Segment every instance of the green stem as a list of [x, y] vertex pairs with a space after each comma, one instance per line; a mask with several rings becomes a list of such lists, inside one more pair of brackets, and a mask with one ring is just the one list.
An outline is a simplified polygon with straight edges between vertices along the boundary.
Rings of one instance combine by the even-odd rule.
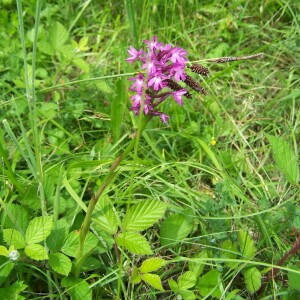
[[118, 173], [116, 169], [127, 154], [132, 151], [140, 136], [142, 132], [151, 118], [147, 116], [144, 117], [141, 125], [138, 130], [137, 135], [129, 144], [124, 151], [124, 152], [119, 155], [115, 160], [111, 166], [99, 189], [92, 197], [89, 203], [84, 220], [82, 224], [80, 232], [80, 236], [77, 254], [76, 258], [75, 271], [75, 276], [78, 277], [81, 270], [81, 266], [83, 262], [83, 248], [85, 240], [90, 228], [92, 215], [94, 210], [97, 203], [104, 191], [107, 187], [112, 181]]

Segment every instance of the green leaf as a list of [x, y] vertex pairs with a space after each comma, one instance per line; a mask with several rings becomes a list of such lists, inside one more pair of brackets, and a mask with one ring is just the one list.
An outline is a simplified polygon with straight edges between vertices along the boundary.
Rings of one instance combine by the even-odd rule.
[[14, 245], [15, 249], [20, 249], [24, 248], [26, 243], [24, 238], [20, 232], [14, 229], [4, 229], [3, 232], [3, 237], [5, 241], [8, 245]]
[[25, 251], [26, 255], [35, 260], [43, 260], [48, 259], [48, 254], [46, 248], [41, 245], [37, 244], [31, 244], [25, 247]]
[[239, 240], [239, 244], [243, 257], [248, 258], [250, 258], [249, 259], [254, 257], [256, 253], [256, 248], [253, 241], [248, 232], [244, 231], [239, 231], [238, 236]]
[[[288, 272], [288, 284], [289, 288], [294, 289], [300, 291], [300, 284], [299, 286], [300, 278], [300, 274], [299, 274], [292, 272]], [[294, 270], [300, 271], [300, 269], [296, 269]]]
[[25, 231], [28, 225], [29, 221], [29, 212], [22, 206], [18, 204], [8, 204], [5, 209], [6, 215], [5, 219], [3, 226], [5, 228], [14, 228], [19, 229], [25, 233]]
[[171, 289], [174, 293], [178, 293], [179, 292], [179, 288], [177, 283], [173, 279], [169, 279], [168, 282], [169, 285]]
[[[0, 269], [0, 286], [6, 281], [8, 280], [10, 274], [13, 269], [15, 264], [12, 262], [7, 262], [7, 263], [2, 265]], [[0, 297], [0, 299], [4, 299], [2, 298]]]
[[279, 137], [268, 135], [267, 136], [267, 137], [271, 145], [274, 157], [275, 160], [278, 167], [284, 174], [288, 181], [292, 184], [297, 184], [299, 180], [299, 170], [297, 157], [291, 148], [289, 144], [283, 139]]
[[23, 284], [23, 281], [19, 281], [12, 284], [11, 286], [3, 288], [0, 288], [0, 299], [3, 300], [16, 300], [20, 298], [18, 297], [21, 292], [26, 289], [27, 285]]
[[195, 273], [191, 272], [192, 271], [188, 271], [178, 277], [178, 286], [180, 290], [186, 290], [193, 287], [196, 283], [197, 278], [196, 277]]
[[137, 267], [134, 267], [133, 270], [131, 278], [131, 283], [136, 284], [140, 283], [141, 281], [141, 277], [140, 275]]
[[64, 242], [68, 235], [69, 229], [69, 225], [66, 220], [67, 219], [63, 218], [58, 220], [53, 224], [53, 226], [52, 230], [46, 241], [48, 246], [51, 251], [56, 251], [60, 250], [64, 243]]
[[159, 269], [164, 266], [166, 262], [164, 259], [158, 257], [154, 257], [152, 258], [146, 259], [142, 264], [139, 269], [141, 273], [147, 273], [158, 270]]
[[[194, 256], [193, 257], [188, 263], [189, 267], [189, 270], [193, 272], [196, 276], [197, 277], [199, 277], [203, 271], [204, 267], [206, 264], [206, 262], [205, 261], [201, 261], [197, 262], [197, 258], [208, 258], [207, 250], [199, 253]], [[193, 260], [194, 259], [196, 260]]]
[[182, 290], [184, 291], [180, 291], [179, 294], [184, 300], [192, 300], [197, 299], [196, 295], [191, 291], [187, 290]]
[[167, 207], [166, 203], [154, 200], [143, 200], [129, 209], [126, 214], [123, 222], [122, 226], [126, 231], [130, 231], [135, 232], [144, 230], [150, 227], [155, 223], [161, 218], [162, 218], [164, 214]]
[[138, 233], [128, 232], [124, 232], [117, 236], [116, 241], [118, 245], [122, 247], [122, 246], [129, 251], [134, 254], [139, 254], [144, 255], [149, 254], [153, 254], [153, 253], [148, 242], [145, 237]]
[[[72, 257], [76, 257], [78, 249], [79, 239], [79, 232], [75, 230], [69, 234], [61, 250], [63, 253], [67, 255]], [[83, 248], [83, 255], [84, 255], [96, 248], [98, 244], [98, 239], [93, 233], [89, 232], [86, 237]]]
[[3, 256], [8, 257], [9, 252], [7, 248], [1, 245], [0, 248], [0, 256]]
[[113, 235], [117, 233], [118, 227], [117, 219], [111, 202], [108, 196], [105, 196], [100, 198], [96, 205], [95, 210], [93, 214], [93, 220], [97, 225], [99, 227], [109, 233]]
[[220, 274], [217, 269], [212, 269], [204, 275], [200, 277], [196, 285], [198, 289], [200, 294], [204, 297], [210, 295], [213, 297], [219, 298], [219, 300], [221, 296], [221, 292], [219, 286]]
[[162, 286], [161, 280], [159, 276], [155, 274], [145, 273], [147, 274], [141, 274], [141, 276], [142, 280], [158, 290], [163, 291], [164, 291], [163, 287]]
[[249, 267], [251, 268], [246, 268], [243, 272], [244, 277], [247, 289], [250, 293], [253, 293], [257, 291], [261, 286], [261, 274], [259, 270], [255, 267]]
[[72, 264], [71, 260], [65, 255], [61, 253], [53, 253], [49, 254], [49, 263], [52, 269], [59, 273], [63, 275], [68, 276], [71, 270]]
[[62, 286], [66, 287], [67, 291], [70, 295], [72, 300], [92, 300], [92, 289], [91, 289], [86, 281], [78, 278], [64, 278], [62, 281]]
[[51, 231], [53, 222], [53, 217], [51, 216], [46, 216], [44, 217], [38, 217], [30, 221], [30, 222], [26, 231], [25, 238], [26, 242], [28, 245], [38, 243], [45, 240], [47, 238]]
[[238, 262], [236, 262], [226, 261], [226, 259], [236, 259], [237, 255], [237, 244], [232, 242], [231, 240], [227, 240], [223, 242], [222, 241], [221, 247], [223, 251], [221, 253], [221, 258], [225, 258], [225, 263], [228, 267], [233, 269], [237, 267], [238, 266]]
[[190, 217], [187, 216], [183, 214], [177, 213], [166, 218], [162, 223], [160, 229], [160, 238], [162, 246], [166, 246], [173, 245], [177, 243], [182, 242], [184, 238], [186, 238], [191, 231], [193, 227], [193, 223]]
[[49, 33], [49, 41], [54, 50], [59, 50], [60, 47], [64, 45], [68, 38], [68, 33], [64, 26], [58, 22], [57, 22], [50, 28]]

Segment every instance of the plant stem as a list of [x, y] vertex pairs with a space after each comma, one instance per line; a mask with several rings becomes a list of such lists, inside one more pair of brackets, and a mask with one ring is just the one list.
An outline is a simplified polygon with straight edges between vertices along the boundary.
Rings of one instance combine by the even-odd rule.
[[141, 134], [144, 129], [151, 118], [147, 116], [143, 118], [142, 123], [137, 133], [136, 137], [132, 140], [124, 151], [124, 152], [119, 155], [115, 160], [111, 166], [99, 189], [92, 197], [89, 202], [89, 203], [84, 220], [82, 224], [80, 232], [80, 236], [77, 255], [76, 257], [75, 272], [75, 276], [78, 277], [80, 273], [82, 262], [83, 264], [83, 248], [85, 240], [90, 228], [92, 215], [96, 205], [101, 196], [106, 188], [110, 184], [117, 174], [116, 168], [117, 168], [123, 159], [133, 149]]

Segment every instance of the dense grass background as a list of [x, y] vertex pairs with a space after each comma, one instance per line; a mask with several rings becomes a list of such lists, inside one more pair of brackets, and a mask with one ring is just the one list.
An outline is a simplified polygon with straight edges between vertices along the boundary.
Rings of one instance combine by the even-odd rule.
[[[143, 133], [136, 149], [124, 161], [119, 171], [120, 175], [106, 191], [121, 219], [130, 205], [139, 200], [156, 199], [168, 203], [166, 217], [175, 213], [185, 217], [189, 231], [179, 244], [162, 248], [159, 240], [161, 222], [145, 232], [156, 256], [173, 261], [159, 273], [165, 292], [160, 292], [143, 283], [134, 285], [129, 282], [133, 266], [139, 266], [144, 257], [121, 252], [121, 261], [113, 246], [114, 238], [97, 230], [103, 247], [93, 256], [96, 267], [87, 266], [81, 277], [93, 289], [93, 299], [173, 299], [176, 295], [167, 284], [170, 278], [177, 280], [182, 273], [193, 268], [188, 265], [188, 259], [205, 250], [208, 257], [202, 276], [213, 269], [219, 270], [220, 293], [203, 293], [203, 287], [198, 283], [190, 288], [199, 299], [212, 297], [226, 299], [299, 299], [300, 266], [299, 255], [295, 250], [281, 266], [279, 261], [292, 249], [297, 249], [296, 239], [299, 234], [300, 222], [298, 168], [300, 107], [299, 30], [299, 4], [295, 1], [248, 1], [244, 0], [222, 1], [157, 0], [95, 1], [16, 1], [2, 0], [0, 4], [0, 96], [1, 114], [0, 138], [1, 164], [0, 168], [1, 228], [13, 228], [8, 205], [17, 204], [28, 221], [38, 216], [54, 215], [54, 220], [65, 218], [71, 231], [80, 229], [84, 214], [81, 203], [86, 203], [97, 189], [117, 154], [130, 142], [139, 124], [138, 119], [129, 110], [130, 93], [127, 78], [140, 70], [125, 62], [128, 46], [143, 47], [142, 41], [156, 35], [161, 42], [180, 46], [188, 51], [189, 60], [199, 62], [211, 70], [208, 78], [198, 78], [209, 94], [205, 97], [195, 94], [180, 107], [172, 100], [163, 104], [164, 110], [171, 116], [169, 127], [154, 118]], [[66, 285], [61, 284], [63, 276], [51, 270], [45, 261], [34, 262], [23, 255], [9, 271], [3, 271], [8, 259], [1, 255], [0, 281], [3, 289], [21, 281], [28, 286], [21, 294], [25, 299], [52, 298], [67, 299]], [[241, 264], [237, 269], [230, 266], [230, 259], [243, 259], [243, 250], [236, 246], [239, 231], [248, 232], [256, 248], [253, 262], [262, 275], [261, 290], [252, 292], [245, 283]], [[255, 54], [263, 51], [263, 57], [252, 60], [220, 64], [209, 62], [209, 58]], [[271, 278], [269, 271], [278, 264], [282, 269], [276, 278]], [[274, 152], [274, 143], [284, 152], [281, 157], [282, 164]], [[223, 254], [229, 240], [233, 245], [231, 249], [236, 255]], [[271, 145], [270, 135], [279, 139]], [[8, 245], [3, 238], [1, 245]], [[288, 272], [294, 268], [298, 273]], [[73, 300], [80, 296], [72, 294]]]

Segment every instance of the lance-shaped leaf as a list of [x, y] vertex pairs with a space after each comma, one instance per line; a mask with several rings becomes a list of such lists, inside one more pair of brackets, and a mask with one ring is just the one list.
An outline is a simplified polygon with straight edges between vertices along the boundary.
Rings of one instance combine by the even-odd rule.
[[122, 232], [116, 239], [116, 241], [119, 246], [122, 246], [129, 251], [134, 254], [138, 254], [142, 255], [151, 254], [153, 253], [148, 242], [145, 237], [138, 233], [128, 232]]
[[164, 214], [167, 207], [166, 203], [154, 200], [146, 200], [140, 202], [132, 207], [128, 210], [124, 219], [122, 226], [127, 232], [130, 231], [135, 232], [144, 230], [150, 227], [155, 223], [161, 218], [162, 218]]
[[256, 248], [254, 244], [254, 242], [248, 232], [244, 231], [240, 231], [238, 234], [240, 248], [241, 248], [242, 255], [246, 258], [252, 259], [251, 258], [255, 255], [256, 251]]

